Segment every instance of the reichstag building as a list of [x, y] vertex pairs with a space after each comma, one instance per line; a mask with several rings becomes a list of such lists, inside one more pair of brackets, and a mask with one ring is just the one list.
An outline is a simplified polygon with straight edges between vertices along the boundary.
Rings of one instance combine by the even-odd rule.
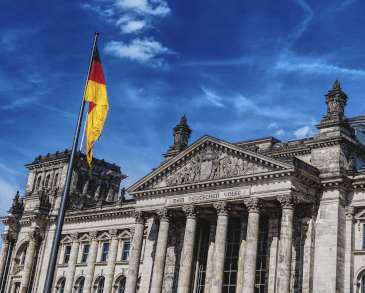
[[[118, 166], [95, 158], [93, 170], [88, 167], [85, 155], [78, 153], [74, 170], [52, 291], [56, 293], [290, 293], [365, 293], [365, 147], [359, 138], [364, 136], [365, 115], [349, 119], [344, 115], [348, 98], [337, 79], [321, 104], [325, 115], [317, 127], [318, 133], [311, 137], [286, 141], [270, 137], [231, 143], [207, 135], [188, 145], [191, 131], [184, 116], [173, 130], [174, 143], [164, 155], [163, 163], [139, 181], [119, 193], [121, 183], [126, 177]], [[5, 225], [0, 258], [0, 293], [43, 293], [44, 286], [61, 198], [70, 156], [69, 150], [35, 158], [34, 162], [25, 165], [29, 172], [25, 195], [16, 194], [7, 215], [0, 218]], [[125, 199], [126, 191], [134, 199]]]

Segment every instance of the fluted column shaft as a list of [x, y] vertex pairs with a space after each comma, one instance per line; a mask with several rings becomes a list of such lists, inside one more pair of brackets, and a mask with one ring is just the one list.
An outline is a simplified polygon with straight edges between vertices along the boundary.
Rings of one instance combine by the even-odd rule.
[[2, 237], [3, 243], [1, 250], [0, 259], [0, 280], [1, 282], [4, 273], [6, 262], [8, 257], [10, 242], [10, 238], [8, 234], [4, 234], [0, 236]]
[[215, 218], [210, 220], [210, 226], [209, 246], [208, 250], [207, 259], [206, 273], [205, 280], [204, 293], [210, 293], [211, 291], [211, 286], [212, 278], [214, 263], [215, 242], [215, 237], [216, 231], [217, 221]]
[[66, 278], [65, 288], [64, 293], [69, 293], [72, 291], [72, 287], [75, 273], [76, 267], [77, 258], [80, 244], [78, 240], [78, 234], [73, 232], [71, 236], [73, 241], [72, 244], [68, 266]]
[[97, 231], [93, 231], [89, 233], [91, 237], [91, 241], [90, 248], [87, 261], [86, 275], [85, 278], [84, 289], [83, 293], [90, 293], [91, 291], [93, 278], [94, 276], [95, 265], [97, 254], [98, 246]]
[[188, 206], [183, 206], [183, 211], [187, 214], [186, 226], [185, 230], [183, 247], [180, 262], [180, 268], [179, 273], [177, 293], [190, 293], [191, 281], [193, 262], [194, 251], [196, 228], [197, 219], [196, 214], [196, 210], [195, 206], [191, 205], [186, 205]]
[[226, 241], [227, 237], [228, 219], [228, 215], [229, 211], [228, 202], [223, 201], [213, 203], [215, 208], [216, 208], [218, 217], [217, 220], [217, 224], [215, 240], [215, 247], [214, 262], [212, 278], [211, 293], [221, 293], [223, 288], [224, 265], [225, 261]]
[[22, 277], [21, 285], [20, 288], [19, 293], [24, 293], [28, 292], [28, 288], [32, 269], [36, 250], [36, 248], [38, 237], [37, 233], [34, 231], [28, 233], [29, 240], [29, 244], [27, 250], [24, 266]]
[[252, 197], [250, 199], [246, 199], [244, 202], [248, 210], [248, 218], [247, 235], [245, 257], [244, 262], [243, 285], [242, 289], [242, 293], [254, 293], [255, 289], [255, 283], [256, 265], [257, 257], [258, 239], [259, 229], [260, 207], [260, 202], [258, 198]]
[[129, 264], [128, 273], [125, 290], [125, 293], [135, 293], [137, 284], [139, 268], [143, 240], [144, 226], [145, 220], [143, 214], [143, 212], [139, 211], [134, 212], [135, 223], [135, 227], [134, 234], [132, 242], [132, 249], [129, 258]]
[[240, 242], [239, 255], [238, 264], [237, 275], [236, 292], [239, 293], [242, 291], [243, 282], [244, 268], [244, 262], [246, 250], [246, 246], [247, 226], [247, 214], [242, 214], [241, 217], [241, 229]]
[[277, 198], [282, 206], [282, 216], [281, 221], [280, 240], [278, 257], [277, 276], [277, 293], [289, 293], [290, 291], [291, 268], [292, 256], [292, 245], [293, 223], [294, 208], [298, 201], [297, 197], [290, 195], [281, 195]]
[[112, 237], [111, 243], [108, 256], [107, 263], [106, 276], [105, 281], [105, 285], [103, 293], [110, 293], [112, 290], [112, 285], [114, 277], [115, 269], [115, 263], [117, 255], [119, 239], [117, 237], [117, 229], [112, 229], [108, 231], [110, 232], [109, 233]]
[[169, 224], [169, 212], [166, 208], [157, 210], [157, 214], [159, 215], [160, 219], [160, 223], [158, 235], [157, 244], [154, 262], [152, 280], [151, 288], [150, 293], [161, 293], [163, 281], [165, 262], [167, 247], [168, 238]]

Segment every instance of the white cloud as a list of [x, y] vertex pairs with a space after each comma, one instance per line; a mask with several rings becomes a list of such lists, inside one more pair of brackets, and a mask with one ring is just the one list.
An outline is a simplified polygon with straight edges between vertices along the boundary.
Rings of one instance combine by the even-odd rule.
[[294, 130], [294, 136], [295, 134], [296, 138], [301, 138], [314, 135], [315, 133], [311, 128], [311, 126], [305, 126], [301, 128], [296, 130], [295, 132]]
[[118, 2], [117, 0], [117, 5], [124, 10], [132, 10], [137, 13], [163, 17], [170, 13], [170, 9], [168, 6], [167, 2], [159, 0], [150, 1], [146, 0], [119, 0]]
[[276, 135], [280, 136], [284, 134], [286, 132], [282, 129], [280, 129], [280, 130], [276, 132]]
[[204, 88], [202, 88], [206, 95], [206, 99], [214, 105], [218, 107], [225, 107], [222, 102], [221, 103], [222, 98], [209, 91]]
[[132, 60], [135, 60], [141, 63], [145, 63], [156, 67], [159, 66], [163, 66], [165, 63], [163, 59], [154, 58], [159, 55], [173, 54], [177, 54], [177, 53], [167, 48], [163, 47], [160, 43], [156, 41], [152, 38], [146, 38], [142, 40], [138, 38], [133, 40], [132, 40], [130, 44], [118, 41], [112, 41], [106, 44], [105, 49], [107, 53], [123, 58], [128, 58]]
[[129, 21], [123, 23], [120, 18], [120, 20], [118, 22], [120, 23], [122, 31], [125, 33], [130, 33], [134, 32], [139, 31], [145, 27], [146, 25], [146, 21], [142, 20], [142, 21], [129, 20]]
[[267, 127], [270, 128], [277, 127], [277, 124], [276, 123], [272, 123]]

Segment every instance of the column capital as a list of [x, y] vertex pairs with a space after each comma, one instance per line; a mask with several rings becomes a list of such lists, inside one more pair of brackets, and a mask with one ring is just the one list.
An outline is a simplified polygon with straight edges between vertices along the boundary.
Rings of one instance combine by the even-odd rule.
[[96, 231], [90, 231], [89, 234], [91, 238], [91, 240], [97, 240], [98, 232]]
[[70, 235], [73, 243], [74, 242], [78, 242], [79, 240], [78, 239], [79, 233], [78, 232], [74, 232]]
[[112, 239], [116, 239], [118, 238], [117, 233], [118, 235], [118, 230], [114, 228], [113, 229], [109, 229], [109, 231], [108, 231], [111, 236]]
[[277, 196], [277, 199], [280, 203], [282, 207], [282, 209], [294, 209], [296, 205], [300, 202], [299, 198], [295, 195], [291, 194], [283, 194]]
[[134, 211], [133, 212], [133, 216], [135, 220], [136, 225], [137, 223], [140, 224], [144, 224], [146, 219], [145, 220], [144, 213], [145, 212], [136, 210]]
[[245, 204], [247, 208], [249, 213], [253, 213], [252, 212], [256, 213], [260, 213], [260, 212], [262, 208], [262, 202], [259, 198], [255, 197], [251, 197], [249, 198], [244, 200], [244, 204]]
[[166, 222], [170, 221], [171, 217], [171, 211], [168, 209], [164, 207], [164, 208], [157, 209], [156, 212], [160, 220], [160, 221], [164, 221]]
[[3, 241], [4, 245], [5, 243], [8, 244], [9, 244], [11, 240], [11, 238], [9, 234], [2, 234], [1, 237]]
[[220, 216], [228, 216], [230, 211], [231, 211], [231, 204], [226, 201], [216, 201], [218, 202], [214, 202], [213, 205], [217, 212], [217, 215]]
[[194, 205], [184, 205], [182, 208], [182, 209], [186, 215], [189, 220], [189, 218], [193, 219], [196, 219], [197, 215], [199, 212], [196, 206]]
[[346, 219], [348, 220], [352, 220], [354, 219], [355, 207], [353, 206], [346, 206], [345, 209]]

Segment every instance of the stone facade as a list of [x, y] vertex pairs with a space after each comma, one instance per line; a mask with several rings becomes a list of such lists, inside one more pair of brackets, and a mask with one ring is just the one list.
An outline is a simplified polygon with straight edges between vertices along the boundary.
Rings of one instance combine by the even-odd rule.
[[[134, 198], [126, 200], [124, 187], [118, 196], [121, 181], [126, 177], [116, 166], [94, 158], [94, 169], [89, 169], [84, 156], [78, 152], [59, 250], [52, 292], [66, 293], [137, 293], [286, 293], [315, 292], [352, 293], [365, 292], [365, 147], [357, 138], [359, 119], [346, 119], [345, 112], [347, 98], [337, 79], [326, 96], [327, 113], [317, 127], [319, 133], [311, 137], [282, 142], [272, 137], [235, 143], [229, 143], [206, 135], [189, 146], [191, 131], [185, 116], [173, 130], [174, 143], [164, 155], [165, 159], [160, 166], [126, 190]], [[0, 219], [5, 225], [0, 259], [0, 293], [42, 293], [55, 229], [70, 153], [66, 151], [37, 157], [33, 163], [27, 165], [29, 176], [25, 194], [15, 196], [7, 216]]]

